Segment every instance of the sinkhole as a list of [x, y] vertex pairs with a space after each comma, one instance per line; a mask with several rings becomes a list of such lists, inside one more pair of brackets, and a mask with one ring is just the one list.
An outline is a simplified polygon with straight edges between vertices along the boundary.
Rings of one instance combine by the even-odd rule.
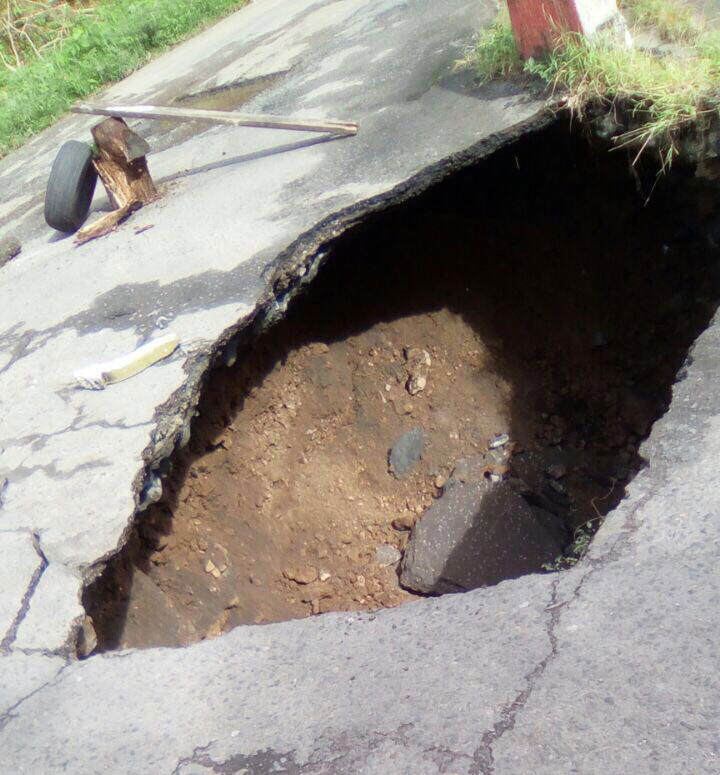
[[713, 186], [680, 161], [663, 177], [648, 155], [632, 168], [630, 156], [590, 142], [563, 119], [440, 181], [417, 196], [376, 213], [323, 247], [325, 258], [315, 278], [293, 298], [284, 317], [241, 348], [235, 366], [218, 365], [207, 375], [188, 446], [174, 454], [161, 500], [139, 515], [128, 544], [85, 591], [84, 604], [98, 632], [98, 649], [186, 644], [244, 624], [259, 624], [344, 610], [372, 610], [395, 606], [424, 595], [460, 592], [534, 572], [548, 572], [570, 565], [643, 464], [638, 447], [667, 407], [690, 346], [716, 310], [720, 281], [718, 250], [709, 236], [715, 216]]

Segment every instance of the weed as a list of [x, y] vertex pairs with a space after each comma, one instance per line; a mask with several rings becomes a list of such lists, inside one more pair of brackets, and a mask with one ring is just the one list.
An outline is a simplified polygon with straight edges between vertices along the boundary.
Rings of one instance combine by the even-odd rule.
[[593, 519], [576, 528], [573, 537], [573, 541], [567, 549], [567, 553], [563, 555], [559, 555], [553, 562], [543, 564], [543, 569], [549, 572], [559, 571], [573, 566], [578, 563], [586, 553], [596, 530]]
[[458, 65], [462, 67], [472, 64], [475, 69], [480, 82], [484, 83], [499, 77], [505, 77], [522, 72], [523, 64], [519, 56], [514, 37], [507, 12], [503, 12], [487, 27], [481, 31], [474, 47]]

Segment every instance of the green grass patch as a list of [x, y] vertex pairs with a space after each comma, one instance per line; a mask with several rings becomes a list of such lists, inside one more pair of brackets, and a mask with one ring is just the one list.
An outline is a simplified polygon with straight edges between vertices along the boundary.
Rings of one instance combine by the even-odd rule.
[[476, 45], [464, 62], [475, 67], [481, 81], [522, 72], [538, 76], [554, 90], [562, 90], [569, 95], [569, 107], [581, 117], [589, 105], [605, 105], [609, 113], [619, 107], [632, 120], [633, 128], [618, 139], [620, 145], [633, 143], [641, 151], [651, 145], [659, 149], [664, 164], [670, 164], [676, 151], [674, 138], [678, 130], [702, 117], [717, 114], [720, 103], [720, 34], [712, 32], [702, 33], [696, 28], [694, 19], [684, 4], [670, 0], [633, 0], [630, 7], [635, 19], [642, 18], [644, 24], [652, 26], [659, 18], [666, 21], [662, 32], [667, 39], [683, 41], [682, 56], [656, 56], [649, 52], [624, 46], [615, 36], [599, 34], [588, 40], [574, 33], [561, 35], [554, 50], [541, 60], [521, 61], [514, 45], [508, 15], [503, 15], [480, 35]]
[[466, 59], [462, 60], [461, 65], [471, 64], [474, 68], [481, 83], [485, 83], [496, 78], [509, 76], [522, 72], [523, 64], [519, 56], [507, 11], [502, 11], [494, 21], [479, 33], [475, 46]]
[[25, 63], [12, 69], [7, 66], [0, 70], [0, 157], [52, 123], [75, 102], [108, 83], [121, 79], [149, 60], [152, 55], [184, 39], [208, 23], [244, 5], [247, 0], [110, 0], [99, 5], [90, 12], [76, 12], [64, 35], [50, 47], [33, 55], [23, 52]]

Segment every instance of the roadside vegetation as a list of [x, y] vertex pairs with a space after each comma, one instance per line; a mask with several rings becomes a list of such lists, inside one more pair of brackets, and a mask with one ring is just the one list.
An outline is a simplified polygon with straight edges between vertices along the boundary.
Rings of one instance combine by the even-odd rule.
[[184, 39], [207, 24], [244, 5], [247, 0], [97, 0], [93, 2], [53, 0], [0, 0], [0, 157], [55, 121], [75, 102], [108, 83], [121, 79], [145, 63], [155, 54]]
[[689, 124], [718, 113], [720, 102], [720, 34], [700, 28], [690, 8], [678, 0], [631, 0], [622, 7], [635, 28], [650, 27], [670, 46], [663, 52], [628, 47], [614, 34], [599, 34], [588, 40], [574, 33], [561, 35], [554, 50], [541, 60], [522, 62], [518, 54], [507, 14], [503, 14], [488, 28], [481, 33], [474, 48], [463, 62], [474, 67], [481, 81], [525, 72], [540, 77], [552, 90], [566, 93], [570, 110], [581, 117], [590, 109], [600, 106], [608, 113], [621, 112], [630, 118], [631, 128], [616, 140], [620, 146], [632, 144], [640, 153], [650, 145], [657, 148], [665, 165], [671, 164], [677, 149], [675, 141], [678, 131]]

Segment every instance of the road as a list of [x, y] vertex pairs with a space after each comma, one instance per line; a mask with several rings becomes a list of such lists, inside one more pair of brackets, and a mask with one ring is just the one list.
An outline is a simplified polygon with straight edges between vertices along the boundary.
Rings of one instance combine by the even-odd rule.
[[[717, 649], [718, 453], [718, 326], [713, 324], [698, 340], [686, 378], [676, 386], [673, 404], [641, 451], [651, 464], [630, 486], [628, 497], [607, 520], [585, 560], [566, 574], [525, 577], [484, 590], [415, 603], [373, 615], [339, 614], [236, 631], [184, 649], [149, 649], [74, 659], [78, 630], [84, 618], [79, 594], [123, 543], [157, 466], [184, 439], [209, 363], [232, 354], [237, 335], [253, 319], [272, 320], [322, 260], [327, 241], [378, 208], [397, 203], [550, 120], [544, 102], [503, 84], [477, 90], [451, 70], [476, 30], [494, 15], [494, 4], [482, 1], [259, 0], [103, 93], [102, 100], [161, 104], [182, 95], [278, 73], [242, 110], [359, 121], [357, 137], [320, 143], [308, 134], [220, 127], [184, 134], [142, 125], [155, 149], [150, 168], [167, 193], [114, 234], [78, 248], [43, 225], [41, 206], [46, 173], [60, 141], [85, 137], [93, 118], [68, 117], [0, 163], [0, 237], [15, 233], [23, 242], [23, 253], [0, 270], [0, 480], [6, 479], [0, 509], [0, 772], [295, 773], [533, 773], [718, 772], [718, 662]], [[173, 331], [182, 343], [177, 355], [127, 381], [93, 393], [72, 385], [74, 369], [128, 351], [160, 331]], [[94, 208], [107, 206], [98, 192]]]

